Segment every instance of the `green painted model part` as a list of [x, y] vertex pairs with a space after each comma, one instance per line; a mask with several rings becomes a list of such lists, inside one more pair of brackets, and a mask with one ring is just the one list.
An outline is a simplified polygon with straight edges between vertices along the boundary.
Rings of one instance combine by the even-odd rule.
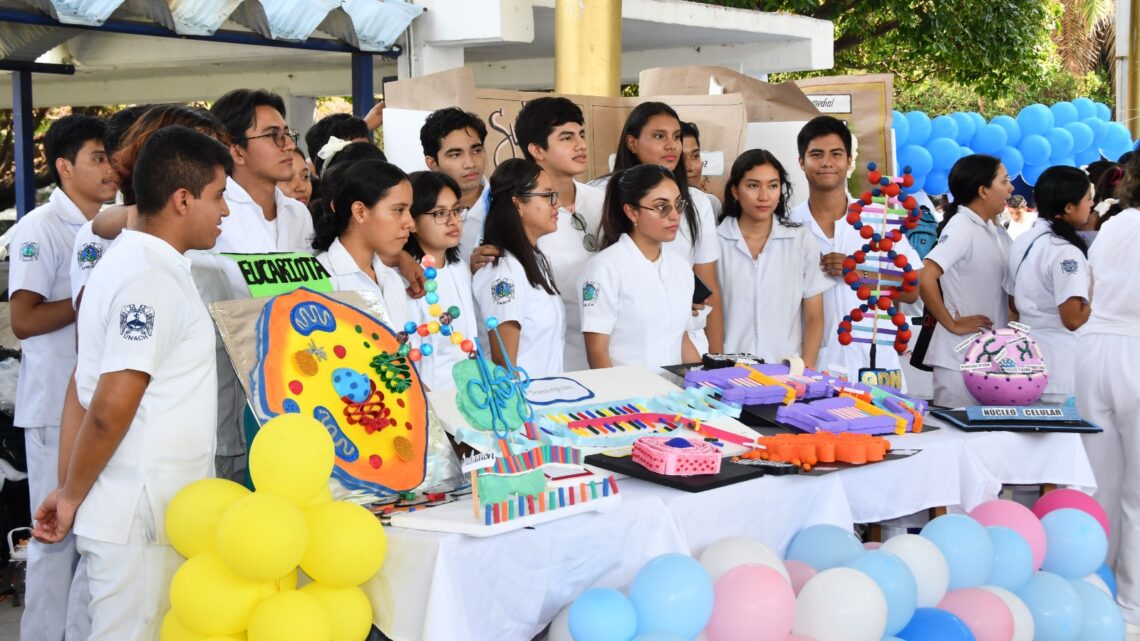
[[[491, 431], [491, 413], [487, 407], [481, 408], [477, 406], [476, 401], [482, 402], [487, 398], [480, 372], [479, 362], [475, 359], [466, 359], [457, 363], [452, 370], [453, 377], [457, 390], [456, 399], [458, 408], [471, 428], [482, 431]], [[524, 419], [520, 414], [517, 399], [512, 395], [501, 410], [511, 432], [523, 427]], [[495, 367], [496, 371], [503, 374], [503, 381], [497, 384], [506, 388], [508, 379], [500, 367]], [[487, 364], [493, 367], [493, 362]]]
[[477, 477], [479, 501], [481, 505], [494, 504], [513, 499], [519, 496], [537, 496], [545, 490], [546, 484], [546, 477], [540, 468], [523, 473], [507, 475], [489, 474], [481, 474]]

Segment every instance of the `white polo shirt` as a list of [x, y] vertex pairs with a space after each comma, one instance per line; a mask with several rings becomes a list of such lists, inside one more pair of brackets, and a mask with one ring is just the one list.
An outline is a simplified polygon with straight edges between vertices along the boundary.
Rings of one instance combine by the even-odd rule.
[[1136, 275], [1140, 272], [1140, 253], [1136, 246], [1136, 239], [1140, 237], [1140, 209], [1129, 208], [1112, 217], [1101, 229], [1089, 252], [1089, 264], [1095, 283], [1091, 317], [1081, 331], [1087, 334], [1107, 334], [1140, 337], [1140, 296], [1137, 291]]
[[1077, 247], [1052, 233], [1050, 224], [1044, 220], [1037, 220], [1031, 230], [1024, 233], [1013, 242], [1008, 261], [1009, 278], [1014, 284], [1014, 294], [1020, 322], [1030, 327], [1032, 336], [1040, 348], [1048, 369], [1049, 380], [1045, 392], [1050, 394], [1075, 395], [1075, 370], [1078, 332], [1069, 331], [1062, 323], [1058, 306], [1074, 297], [1088, 301], [1091, 278], [1086, 257]]
[[[476, 338], [479, 332], [477, 313], [472, 294], [472, 278], [468, 264], [462, 260], [437, 268], [436, 284], [439, 303], [444, 311], [453, 306], [460, 307], [460, 317], [452, 321], [452, 329], [461, 332], [465, 337]], [[437, 333], [422, 338], [416, 337], [420, 344], [431, 344], [433, 353], [415, 364], [421, 380], [431, 390], [455, 388], [451, 371], [455, 363], [468, 357], [458, 346], [451, 343], [450, 337]], [[429, 314], [429, 305], [422, 296], [418, 299], [406, 298], [406, 305], [413, 321], [419, 325], [439, 320]]]
[[470, 258], [474, 250], [483, 244], [485, 220], [490, 208], [491, 191], [487, 179], [482, 180], [483, 189], [478, 199], [470, 209], [461, 233], [459, 249], [460, 258], [466, 262], [470, 262]]
[[[587, 262], [595, 253], [586, 249], [584, 239], [587, 233], [591, 234], [598, 244], [601, 240], [601, 219], [605, 193], [593, 187], [575, 181], [575, 202], [569, 207], [560, 207], [557, 230], [538, 239], [538, 247], [548, 260], [565, 308], [566, 330], [566, 341], [564, 353], [564, 366], [567, 372], [588, 369], [584, 344], [581, 333], [581, 321], [576, 284]], [[574, 227], [572, 219], [575, 211], [581, 216], [585, 224], [585, 231], [580, 231]]]
[[769, 362], [779, 362], [782, 358], [800, 354], [803, 342], [802, 304], [804, 300], [826, 291], [835, 284], [819, 270], [819, 246], [806, 226], [787, 227], [774, 220], [770, 236], [758, 257], [754, 259], [741, 233], [737, 218], [723, 219], [718, 228], [722, 256], [718, 264], [718, 274], [725, 306], [725, 351], [732, 353], [751, 353]]
[[[1004, 228], [985, 221], [963, 204], [944, 228], [937, 244], [925, 258], [939, 265], [943, 272], [940, 281], [945, 305], [951, 316], [985, 315], [992, 320], [995, 328], [1005, 327], [1009, 321], [1007, 292], [1013, 289], [1006, 270], [1012, 242]], [[939, 323], [935, 328], [925, 361], [927, 365], [957, 370], [964, 357], [953, 348], [967, 337], [952, 334]]]
[[582, 320], [581, 331], [609, 335], [609, 355], [613, 366], [639, 365], [652, 369], [681, 362], [681, 348], [689, 318], [694, 286], [692, 270], [688, 263], [670, 252], [662, 251], [657, 261], [649, 261], [628, 234], [623, 234], [617, 242], [591, 258], [576, 283]]
[[[534, 379], [564, 372], [563, 359], [565, 339], [565, 309], [560, 295], [547, 293], [545, 289], [531, 285], [521, 264], [509, 251], [495, 263], [488, 263], [473, 275], [473, 292], [481, 328], [488, 317], [496, 317], [500, 323], [514, 321], [520, 323], [520, 336], [517, 357], [513, 364], [523, 369]], [[486, 356], [491, 354], [489, 341], [497, 341], [493, 336], [481, 340]]]
[[[67, 300], [71, 294], [69, 270], [76, 231], [88, 220], [62, 189], [56, 188], [50, 195], [48, 202], [25, 215], [16, 225], [10, 240], [9, 295], [20, 290], [25, 290], [41, 295], [45, 302]], [[22, 357], [17, 384], [14, 424], [19, 427], [59, 426], [68, 379], [75, 364], [76, 354], [74, 324], [70, 324], [55, 331], [21, 340]]]
[[395, 332], [401, 331], [404, 324], [413, 318], [408, 308], [404, 282], [397, 270], [387, 267], [375, 253], [372, 258], [372, 267], [376, 275], [376, 281], [364, 273], [338, 239], [333, 241], [328, 250], [317, 255], [317, 259], [330, 275], [330, 281], [336, 291], [360, 291], [378, 296], [383, 303], [386, 316], [379, 319]]
[[115, 251], [100, 261], [86, 289], [78, 320], [80, 349], [76, 374], [77, 394], [84, 407], [89, 407], [100, 376], [129, 369], [149, 374], [150, 381], [128, 431], [78, 510], [75, 527], [77, 535], [113, 544], [126, 545], [140, 496], [145, 490], [159, 529], [159, 541], [164, 543], [162, 514], [172, 497], [187, 484], [212, 475], [216, 429], [215, 422], [217, 398], [213, 324], [191, 278], [189, 260], [164, 241], [148, 234], [124, 229]]

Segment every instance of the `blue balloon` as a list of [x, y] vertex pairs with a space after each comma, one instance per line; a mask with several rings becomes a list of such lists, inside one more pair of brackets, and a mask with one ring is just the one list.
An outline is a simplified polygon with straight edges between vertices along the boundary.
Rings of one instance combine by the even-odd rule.
[[1045, 165], [1052, 152], [1052, 148], [1049, 142], [1043, 135], [1032, 134], [1024, 137], [1018, 146], [1020, 152], [1026, 165]]
[[948, 179], [948, 172], [940, 170], [933, 170], [925, 177], [924, 188], [928, 195], [937, 195], [944, 194], [949, 192]]
[[974, 120], [966, 112], [956, 112], [951, 115], [958, 127], [958, 133], [956, 140], [959, 144], [964, 145], [969, 144], [975, 134], [977, 127]]
[[924, 145], [929, 138], [931, 131], [931, 122], [929, 118], [925, 113], [918, 111], [907, 112], [906, 117], [910, 127], [910, 133], [907, 141], [908, 145]]
[[1106, 131], [1099, 145], [1101, 153], [1108, 159], [1113, 161], [1117, 161], [1121, 155], [1132, 149], [1132, 142], [1130, 133], [1126, 127], [1122, 124], [1117, 122], [1111, 122], [1106, 124]]
[[930, 139], [944, 138], [948, 138], [956, 141], [957, 136], [959, 135], [958, 126], [954, 118], [948, 115], [940, 115], [933, 119], [931, 123], [931, 128]]
[[806, 563], [818, 572], [841, 566], [863, 553], [864, 548], [861, 542], [849, 531], [832, 525], [812, 525], [798, 532], [789, 544], [786, 554], [786, 559], [800, 561]]
[[1118, 641], [1125, 638], [1125, 623], [1120, 608], [1111, 597], [1096, 587], [1082, 580], [1076, 580], [1071, 582], [1080, 597], [1083, 611], [1082, 633], [1079, 641]]
[[1011, 146], [1007, 146], [1001, 151], [999, 156], [1008, 173], [1011, 177], [1015, 177], [1020, 174], [1024, 165], [1024, 159], [1021, 153], [1016, 147]]
[[967, 114], [973, 121], [975, 125], [975, 132], [985, 126], [987, 123], [986, 119], [977, 112], [968, 112]]
[[989, 575], [994, 562], [994, 548], [988, 533], [982, 525], [968, 516], [955, 514], [946, 514], [931, 521], [921, 530], [921, 536], [933, 542], [945, 556], [949, 569], [949, 590], [981, 586]]
[[1075, 106], [1068, 102], [1058, 102], [1051, 106], [1049, 110], [1053, 113], [1055, 127], [1062, 127], [1069, 123], [1077, 121], [1079, 115]]
[[960, 148], [953, 138], [949, 137], [940, 137], [929, 140], [926, 146], [932, 158], [932, 169], [948, 171], [960, 157]]
[[905, 116], [900, 111], [894, 110], [892, 118], [892, 128], [894, 131], [896, 148], [900, 148], [908, 144], [908, 140], [910, 131], [909, 123]]
[[1097, 102], [1094, 104], [1095, 116], [1106, 122], [1111, 121], [1113, 115], [1111, 109], [1103, 103]]
[[1064, 129], [1072, 135], [1074, 141], [1073, 148], [1073, 153], [1078, 153], [1087, 149], [1093, 144], [1094, 132], [1088, 125], [1082, 122], [1072, 122], [1064, 125]]
[[1086, 97], [1080, 97], [1071, 101], [1073, 106], [1076, 108], [1078, 116], [1078, 120], [1082, 121], [1096, 115], [1095, 103], [1090, 99]]
[[1077, 165], [1083, 167], [1093, 163], [1101, 159], [1101, 155], [1098, 149], [1094, 146], [1081, 152], [1078, 152], [1075, 157], [1075, 161]]
[[1095, 572], [1104, 562], [1107, 551], [1107, 538], [1103, 529], [1095, 518], [1083, 511], [1071, 508], [1064, 508], [1046, 514], [1041, 521], [1045, 531], [1047, 544], [1042, 569], [1070, 579], [1080, 579]]
[[1034, 574], [1023, 588], [1015, 593], [1026, 605], [1031, 612], [1035, 628], [1034, 641], [1079, 641], [1083, 623], [1083, 609], [1080, 596], [1070, 582], [1054, 574], [1042, 571]]
[[687, 555], [673, 553], [661, 555], [652, 559], [639, 571], [630, 587], [629, 596], [637, 615], [637, 634], [658, 631], [674, 633], [686, 639], [692, 639], [707, 625], [712, 613], [714, 597], [713, 583], [709, 575], [699, 562]]
[[1007, 115], [1001, 115], [994, 118], [991, 123], [1002, 127], [1007, 132], [1007, 140], [1006, 144], [1009, 146], [1015, 146], [1020, 140], [1022, 136], [1020, 127], [1015, 119]]
[[979, 154], [996, 154], [1007, 145], [1007, 135], [1006, 130], [999, 125], [993, 124], [988, 124], [976, 132], [971, 147]]
[[1093, 145], [1097, 147], [1102, 140], [1107, 128], [1107, 122], [1095, 116], [1081, 121], [1085, 125], [1089, 126], [1093, 133]]
[[920, 177], [924, 177], [933, 168], [933, 159], [929, 151], [923, 147], [913, 144], [903, 147], [899, 153], [901, 166], [910, 166], [912, 169], [912, 174], [916, 180]]
[[975, 641], [975, 636], [962, 620], [949, 612], [935, 608], [918, 608], [908, 625], [896, 635], [905, 641]]
[[1117, 587], [1115, 578], [1111, 568], [1106, 563], [1097, 569], [1096, 573], [1105, 583], [1109, 588], [1112, 595], [1115, 599], [1117, 592]]
[[1073, 151], [1073, 146], [1074, 142], [1072, 134], [1066, 130], [1055, 126], [1044, 134], [1045, 138], [1049, 141], [1051, 149], [1050, 159], [1055, 160], [1069, 156]]
[[1022, 180], [1029, 186], [1035, 186], [1041, 174], [1050, 166], [1049, 164], [1037, 165], [1026, 164], [1022, 169], [1021, 176]]
[[912, 194], [925, 190], [925, 184], [926, 176], [915, 176], [911, 188], [904, 188], [903, 193]]
[[629, 641], [637, 632], [637, 614], [629, 598], [617, 590], [611, 589], [594, 588], [586, 591], [571, 604], [568, 615], [568, 622], [571, 635], [575, 641]]
[[1058, 159], [1052, 162], [1056, 166], [1062, 166], [1075, 167], [1077, 166], [1075, 157], [1071, 155], [1064, 158]]
[[671, 633], [658, 631], [654, 632], [648, 632], [637, 636], [631, 641], [689, 641], [689, 640], [680, 636]]
[[974, 150], [969, 147], [965, 146], [961, 146], [960, 149], [959, 158], [975, 154]]
[[884, 636], [894, 635], [903, 629], [912, 617], [917, 606], [917, 585], [914, 575], [904, 562], [892, 554], [878, 550], [873, 550], [862, 553], [844, 565], [862, 572], [870, 577], [882, 590], [887, 602], [887, 621]]
[[1043, 134], [1054, 126], [1054, 117], [1049, 108], [1041, 104], [1033, 104], [1022, 109], [1019, 113], [1016, 119], [1020, 127], [1022, 135], [1026, 136], [1034, 134]]
[[1012, 529], [999, 526], [986, 527], [994, 546], [995, 557], [993, 567], [985, 583], [1015, 592], [1026, 584], [1034, 571], [1033, 564], [1034, 558], [1031, 548], [1024, 537]]

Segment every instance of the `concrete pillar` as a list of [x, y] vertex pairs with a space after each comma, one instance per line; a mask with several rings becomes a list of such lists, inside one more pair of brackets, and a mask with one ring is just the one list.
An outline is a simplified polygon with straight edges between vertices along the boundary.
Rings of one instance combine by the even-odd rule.
[[620, 92], [622, 0], [555, 0], [555, 89], [557, 93], [609, 96], [618, 96]]

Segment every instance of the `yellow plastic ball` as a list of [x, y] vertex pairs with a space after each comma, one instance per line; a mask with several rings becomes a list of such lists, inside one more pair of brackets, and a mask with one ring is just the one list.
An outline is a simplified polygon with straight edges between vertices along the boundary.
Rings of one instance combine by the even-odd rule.
[[262, 584], [261, 592], [263, 597], [267, 597], [280, 592], [293, 590], [297, 589], [299, 577], [299, 570], [295, 568], [284, 576], [276, 580]]
[[242, 579], [230, 571], [216, 553], [204, 553], [196, 556], [183, 563], [172, 579], [170, 587], [170, 598], [172, 610], [182, 624], [191, 631], [204, 636], [217, 635], [236, 635], [247, 628], [254, 608], [261, 597], [261, 585]]
[[261, 583], [277, 580], [296, 568], [305, 550], [307, 538], [307, 529], [304, 514], [301, 509], [287, 499], [272, 493], [259, 491], [236, 501], [223, 515], [218, 525], [217, 538], [218, 553], [229, 569], [245, 580]]
[[160, 629], [160, 641], [203, 641], [205, 637], [190, 630], [184, 626], [174, 613], [173, 610], [169, 610], [163, 618]]
[[274, 493], [289, 499], [302, 508], [319, 492], [326, 488], [331, 475], [335, 459], [333, 441], [324, 426], [313, 418], [293, 413], [281, 415], [267, 422], [254, 438], [250, 451], [249, 468], [256, 489]]
[[435, 321], [428, 322], [428, 329], [429, 333], [434, 334], [439, 332], [440, 328], [440, 323]]
[[334, 497], [331, 489], [327, 483], [326, 483], [325, 487], [321, 490], [309, 500], [305, 507], [309, 507], [333, 501]]
[[331, 641], [331, 623], [323, 607], [313, 596], [302, 591], [287, 591], [268, 597], [258, 604], [251, 617], [248, 632], [248, 641]]
[[217, 478], [198, 480], [187, 486], [175, 495], [166, 509], [165, 518], [165, 529], [172, 546], [186, 559], [198, 554], [215, 550], [217, 525], [223, 513], [236, 501], [250, 494], [248, 489], [230, 480]]
[[382, 565], [386, 551], [386, 536], [376, 516], [361, 506], [344, 502], [333, 502], [309, 508], [305, 512], [309, 530], [308, 543], [300, 564], [301, 569], [315, 581], [333, 588], [342, 588], [360, 585], [375, 575]]
[[438, 317], [444, 312], [440, 304], [436, 303], [429, 306], [429, 315], [433, 317]]
[[462, 332], [454, 331], [450, 338], [452, 343], [456, 345], [461, 344], [464, 339]]
[[311, 583], [300, 590], [317, 599], [327, 614], [331, 623], [332, 641], [363, 641], [370, 633], [373, 617], [371, 605], [366, 595], [359, 587], [341, 588], [331, 588], [318, 583]]

